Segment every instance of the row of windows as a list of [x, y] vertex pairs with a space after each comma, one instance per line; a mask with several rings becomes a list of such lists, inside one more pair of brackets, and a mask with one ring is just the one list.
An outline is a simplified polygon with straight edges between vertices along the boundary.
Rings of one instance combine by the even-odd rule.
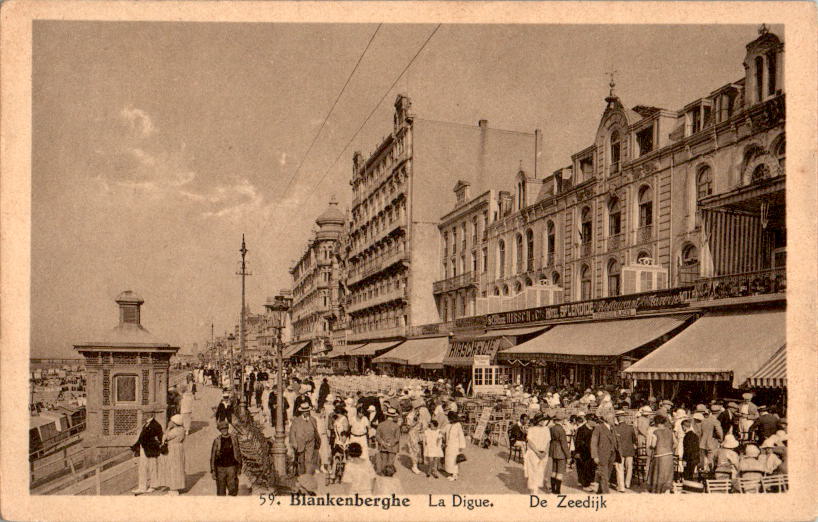
[[349, 304], [356, 304], [363, 303], [371, 299], [394, 292], [401, 292], [405, 290], [407, 282], [405, 274], [396, 274], [385, 277], [370, 282], [349, 296]]
[[353, 229], [363, 226], [366, 222], [370, 220], [389, 206], [390, 202], [397, 198], [403, 192], [406, 187], [407, 175], [405, 170], [401, 169], [393, 174], [381, 190], [374, 192], [368, 199], [352, 210], [352, 221]]
[[350, 238], [350, 246], [352, 253], [368, 245], [380, 234], [390, 227], [406, 219], [406, 201], [401, 195], [399, 200], [389, 207], [388, 210], [366, 225], [353, 233]]
[[329, 284], [331, 280], [331, 267], [325, 267], [319, 271], [315, 271], [306, 276], [300, 283], [293, 288], [293, 297], [297, 299], [310, 294], [316, 287], [320, 283]]
[[405, 149], [405, 133], [397, 140], [386, 154], [376, 166], [365, 172], [359, 177], [354, 178], [353, 185], [353, 189], [356, 197], [358, 197], [359, 193], [368, 188], [379, 184], [384, 173], [389, 172], [398, 160]]
[[407, 317], [404, 313], [404, 307], [391, 308], [391, 309], [374, 312], [352, 318], [349, 325], [354, 333], [360, 333], [395, 328], [405, 327], [407, 323]]
[[468, 249], [468, 244], [467, 239], [469, 236], [468, 232], [471, 232], [471, 248], [474, 248], [482, 241], [481, 230], [484, 234], [488, 227], [489, 219], [488, 211], [484, 211], [482, 215], [482, 229], [480, 226], [480, 221], [477, 216], [473, 216], [470, 225], [464, 222], [459, 226], [452, 227], [451, 231], [447, 231], [443, 232], [443, 258], [449, 255], [451, 246], [451, 254], [454, 255], [459, 251], [463, 252]]
[[[477, 251], [472, 251], [468, 257], [469, 260], [467, 265], [467, 257], [465, 253], [461, 254], [459, 258], [452, 258], [448, 261], [444, 259], [442, 263], [442, 275], [445, 280], [451, 277], [455, 277], [460, 274], [471, 272], [476, 273], [486, 273], [488, 265], [488, 248], [484, 246], [479, 257]], [[482, 256], [482, 266], [478, 261]]]

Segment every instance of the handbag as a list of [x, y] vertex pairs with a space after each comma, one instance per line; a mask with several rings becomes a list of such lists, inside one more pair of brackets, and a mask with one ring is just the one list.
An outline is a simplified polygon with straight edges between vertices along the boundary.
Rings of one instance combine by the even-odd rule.
[[161, 455], [167, 455], [169, 452], [168, 446], [167, 442], [163, 442], [160, 446], [159, 450]]

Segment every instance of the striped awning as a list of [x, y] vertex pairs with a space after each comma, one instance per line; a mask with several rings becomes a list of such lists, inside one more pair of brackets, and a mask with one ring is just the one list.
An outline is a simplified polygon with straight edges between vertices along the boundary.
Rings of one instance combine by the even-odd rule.
[[282, 354], [282, 359], [287, 359], [294, 356], [298, 354], [303, 350], [309, 345], [310, 345], [311, 341], [304, 342], [297, 342], [285, 348]]
[[372, 363], [387, 363], [412, 366], [419, 366], [426, 369], [443, 369], [443, 359], [449, 349], [448, 337], [437, 337], [435, 338], [411, 339], [389, 351], [373, 359]]
[[771, 388], [780, 388], [787, 387], [786, 362], [786, 344], [776, 351], [770, 359], [765, 363], [752, 375], [748, 379], [748, 385], [752, 387]]
[[349, 355], [354, 356], [374, 356], [384, 352], [389, 349], [393, 348], [404, 341], [401, 340], [395, 340], [397, 341], [379, 342], [370, 342], [363, 345], [358, 349], [349, 352]]
[[342, 357], [348, 355], [351, 351], [356, 350], [362, 347], [366, 343], [361, 343], [357, 344], [350, 344], [339, 346], [335, 346], [332, 350], [327, 356], [329, 358], [335, 358]]

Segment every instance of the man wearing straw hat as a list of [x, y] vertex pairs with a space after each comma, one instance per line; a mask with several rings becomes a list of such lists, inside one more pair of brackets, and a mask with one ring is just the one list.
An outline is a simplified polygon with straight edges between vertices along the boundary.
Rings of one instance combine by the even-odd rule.
[[289, 441], [295, 455], [295, 460], [298, 475], [314, 473], [318, 459], [316, 451], [320, 445], [320, 439], [314, 419], [310, 416], [311, 406], [305, 402], [298, 407], [297, 414], [293, 419], [289, 435]]
[[392, 407], [388, 407], [385, 412], [385, 420], [379, 424], [376, 433], [376, 439], [379, 453], [376, 465], [378, 474], [387, 466], [394, 466], [395, 459], [399, 448], [400, 436], [400, 430], [396, 420], [398, 416], [398, 411]]

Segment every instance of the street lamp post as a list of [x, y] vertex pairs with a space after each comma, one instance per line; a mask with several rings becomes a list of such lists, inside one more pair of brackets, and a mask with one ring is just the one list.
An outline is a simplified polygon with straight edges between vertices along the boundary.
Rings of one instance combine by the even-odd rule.
[[276, 386], [276, 413], [273, 451], [273, 460], [277, 476], [279, 480], [286, 478], [286, 448], [284, 428], [284, 414], [283, 395], [284, 391], [283, 368], [282, 331], [285, 324], [285, 317], [289, 307], [284, 296], [276, 296], [273, 304], [266, 305], [271, 313], [273, 326], [276, 330], [277, 379]]

